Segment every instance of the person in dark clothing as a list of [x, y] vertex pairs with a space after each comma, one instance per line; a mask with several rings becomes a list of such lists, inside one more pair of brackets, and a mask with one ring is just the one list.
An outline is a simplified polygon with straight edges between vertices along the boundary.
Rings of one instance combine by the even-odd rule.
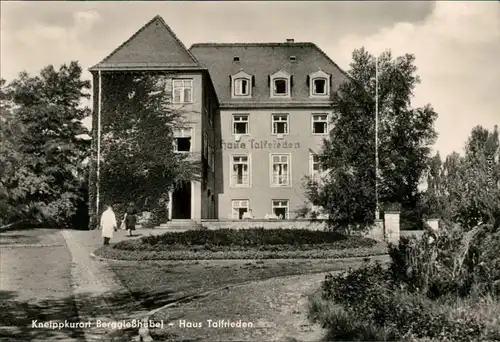
[[125, 225], [126, 229], [128, 232], [128, 236], [132, 236], [132, 231], [135, 231], [137, 211], [135, 206], [134, 203], [130, 203], [128, 207], [127, 208], [125, 216]]

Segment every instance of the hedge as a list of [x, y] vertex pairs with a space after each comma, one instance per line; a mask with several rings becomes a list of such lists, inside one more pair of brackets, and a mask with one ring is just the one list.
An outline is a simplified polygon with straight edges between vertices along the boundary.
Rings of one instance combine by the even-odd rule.
[[138, 240], [129, 240], [122, 241], [115, 245], [114, 248], [126, 250], [171, 250], [173, 246], [229, 246], [252, 247], [286, 245], [295, 246], [316, 245], [337, 243], [338, 247], [343, 246], [338, 243], [341, 241], [345, 248], [362, 247], [371, 247], [376, 244], [375, 240], [365, 238], [357, 236], [347, 236], [339, 233], [327, 231], [315, 231], [304, 229], [275, 229], [254, 228], [248, 229], [194, 230], [182, 232], [169, 233], [144, 237]]

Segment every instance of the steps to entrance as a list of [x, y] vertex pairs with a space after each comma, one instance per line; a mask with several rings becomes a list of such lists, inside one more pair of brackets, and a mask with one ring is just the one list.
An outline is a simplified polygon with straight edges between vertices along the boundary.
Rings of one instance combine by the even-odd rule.
[[154, 228], [158, 228], [165, 229], [169, 232], [181, 232], [191, 230], [195, 230], [202, 229], [202, 225], [193, 220], [189, 219], [175, 219], [170, 221], [166, 223], [160, 224], [161, 225]]

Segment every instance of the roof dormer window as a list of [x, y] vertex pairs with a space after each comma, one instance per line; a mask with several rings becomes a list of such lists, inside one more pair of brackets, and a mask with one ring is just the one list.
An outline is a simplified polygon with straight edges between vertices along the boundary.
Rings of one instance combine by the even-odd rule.
[[330, 76], [321, 70], [319, 70], [311, 74], [308, 77], [310, 92], [310, 97], [325, 97], [329, 96], [330, 92]]
[[271, 76], [270, 77], [270, 97], [290, 97], [291, 91], [291, 75], [284, 71], [279, 71]]
[[286, 96], [288, 92], [288, 80], [283, 78], [278, 78], [280, 79], [274, 79], [274, 95], [277, 96]]
[[328, 81], [324, 78], [315, 78], [313, 81], [313, 90], [312, 88], [313, 95], [327, 95], [327, 88], [326, 81]]
[[252, 76], [248, 74], [243, 71], [241, 71], [236, 74], [231, 76], [231, 89], [232, 97], [238, 98], [241, 97], [251, 97], [252, 81]]
[[234, 95], [237, 96], [248, 96], [249, 94], [249, 79], [243, 78], [239, 78], [234, 80]]

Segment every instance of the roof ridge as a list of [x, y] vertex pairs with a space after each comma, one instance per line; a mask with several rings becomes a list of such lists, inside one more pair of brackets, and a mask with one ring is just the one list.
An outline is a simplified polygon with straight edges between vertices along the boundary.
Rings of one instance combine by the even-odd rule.
[[299, 45], [308, 46], [315, 46], [315, 44], [311, 42], [295, 42], [291, 43], [283, 42], [258, 42], [236, 43], [215, 43], [208, 42], [204, 43], [195, 43], [191, 45], [190, 49], [200, 46], [211, 46], [224, 47], [247, 46], [301, 46]]
[[201, 66], [200, 62], [193, 55], [180, 40], [160, 15], [157, 15], [145, 24], [129, 38], [121, 44], [109, 54], [100, 62], [90, 69], [94, 68], [110, 59], [116, 52], [123, 48], [126, 44], [130, 42], [155, 21], [158, 20], [162, 23], [169, 32], [179, 44], [188, 54], [193, 61], [197, 66]]

